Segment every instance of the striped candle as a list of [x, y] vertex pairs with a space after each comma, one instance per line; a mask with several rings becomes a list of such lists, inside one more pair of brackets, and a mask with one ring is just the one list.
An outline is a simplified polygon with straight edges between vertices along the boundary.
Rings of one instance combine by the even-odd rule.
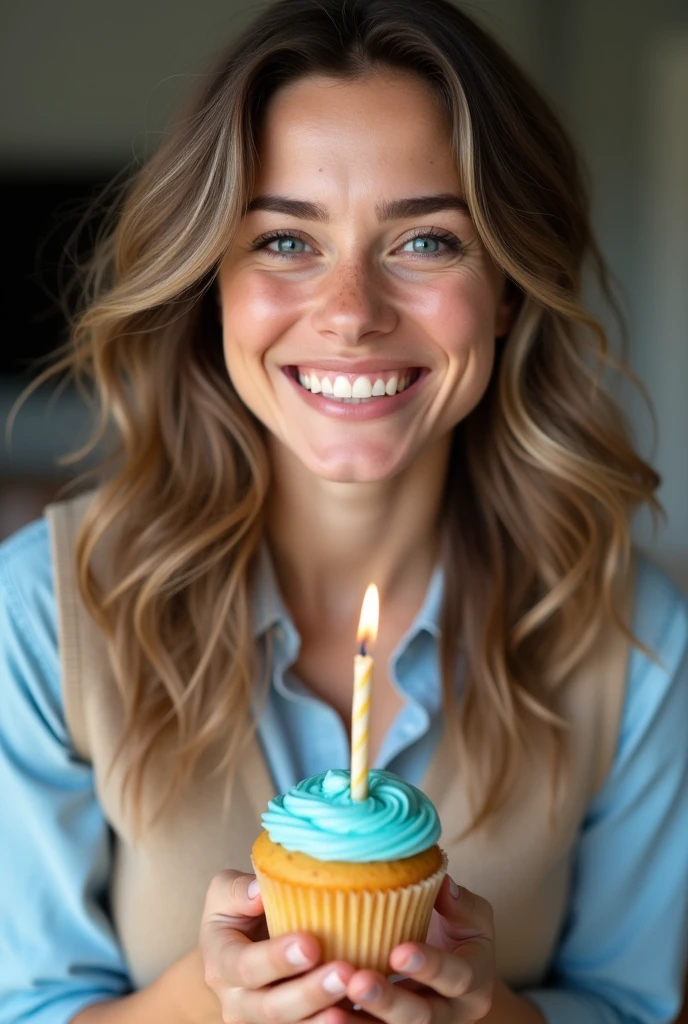
[[379, 615], [379, 597], [376, 585], [370, 584], [365, 594], [358, 631], [359, 650], [354, 659], [354, 686], [351, 734], [351, 798], [356, 801], [365, 800], [368, 795], [368, 750], [373, 658], [368, 652], [368, 646], [376, 640]]

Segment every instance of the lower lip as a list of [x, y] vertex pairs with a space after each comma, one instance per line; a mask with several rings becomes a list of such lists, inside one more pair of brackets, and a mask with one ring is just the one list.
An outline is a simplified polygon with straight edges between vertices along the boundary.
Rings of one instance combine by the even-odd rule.
[[366, 421], [383, 417], [403, 409], [413, 398], [427, 375], [427, 371], [422, 370], [416, 380], [403, 391], [391, 396], [374, 398], [357, 403], [350, 403], [324, 397], [320, 394], [314, 394], [300, 385], [286, 368], [285, 375], [305, 403], [317, 411], [334, 418], [350, 421]]

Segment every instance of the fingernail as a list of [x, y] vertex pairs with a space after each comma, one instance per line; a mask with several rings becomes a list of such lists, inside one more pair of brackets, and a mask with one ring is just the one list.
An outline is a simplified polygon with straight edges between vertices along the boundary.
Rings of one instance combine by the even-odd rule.
[[361, 1002], [368, 1002], [373, 1001], [379, 998], [381, 994], [381, 988], [376, 982], [371, 988], [356, 998]]
[[411, 954], [410, 954], [402, 964], [402, 969], [409, 971], [417, 971], [421, 969], [425, 963], [425, 959], [423, 955], [420, 951], [415, 951]]
[[285, 957], [290, 964], [294, 966], [305, 966], [311, 961], [300, 944], [297, 942], [287, 946], [285, 950]]
[[323, 988], [330, 994], [337, 995], [344, 993], [347, 987], [346, 983], [336, 968], [325, 975], [322, 981]]
[[249, 882], [247, 889], [247, 892], [249, 899], [254, 899], [260, 892], [260, 886], [256, 877]]
[[449, 888], [451, 897], [455, 899], [459, 899], [459, 887], [455, 881], [449, 875]]

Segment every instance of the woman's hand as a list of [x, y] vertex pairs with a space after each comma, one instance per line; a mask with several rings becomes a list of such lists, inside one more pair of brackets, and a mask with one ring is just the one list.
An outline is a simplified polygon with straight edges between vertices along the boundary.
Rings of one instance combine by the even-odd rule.
[[326, 1024], [360, 1024], [372, 1018], [391, 1024], [466, 1024], [484, 1019], [490, 1011], [495, 981], [494, 932], [492, 907], [486, 900], [458, 886], [447, 876], [438, 895], [426, 943], [403, 943], [394, 949], [390, 958], [391, 972], [406, 974], [408, 978], [392, 985], [380, 974], [368, 970], [355, 972], [348, 985], [347, 994], [351, 1001], [361, 1005], [364, 1014], [337, 1010], [327, 1015]]
[[344, 999], [348, 985], [355, 972], [352, 966], [340, 961], [320, 965], [320, 948], [315, 936], [305, 932], [295, 932], [273, 939], [268, 938], [262, 900], [254, 876], [228, 870], [214, 877], [208, 890], [200, 933], [199, 944], [204, 965], [206, 983], [220, 1002], [224, 1021], [239, 1021], [243, 1024], [289, 1024], [311, 1018]]

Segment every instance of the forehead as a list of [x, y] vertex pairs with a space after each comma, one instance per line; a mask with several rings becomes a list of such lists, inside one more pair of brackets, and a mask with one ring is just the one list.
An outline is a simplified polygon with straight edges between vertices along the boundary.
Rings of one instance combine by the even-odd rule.
[[316, 74], [298, 78], [278, 88], [268, 104], [280, 118], [318, 116], [325, 122], [336, 112], [338, 121], [344, 119], [354, 123], [372, 107], [377, 113], [408, 111], [412, 113], [420, 112], [427, 118], [442, 120], [444, 115], [435, 93], [427, 81], [421, 75], [402, 71], [381, 71], [350, 78]]
[[411, 74], [379, 73], [350, 81], [318, 75], [300, 79], [280, 88], [271, 99], [264, 116], [259, 142], [259, 175], [263, 182], [274, 177], [287, 178], [296, 184], [300, 175], [306, 172], [343, 180], [369, 180], [373, 175], [398, 178], [430, 175], [446, 186], [457, 180], [448, 119], [431, 87], [421, 77]]

